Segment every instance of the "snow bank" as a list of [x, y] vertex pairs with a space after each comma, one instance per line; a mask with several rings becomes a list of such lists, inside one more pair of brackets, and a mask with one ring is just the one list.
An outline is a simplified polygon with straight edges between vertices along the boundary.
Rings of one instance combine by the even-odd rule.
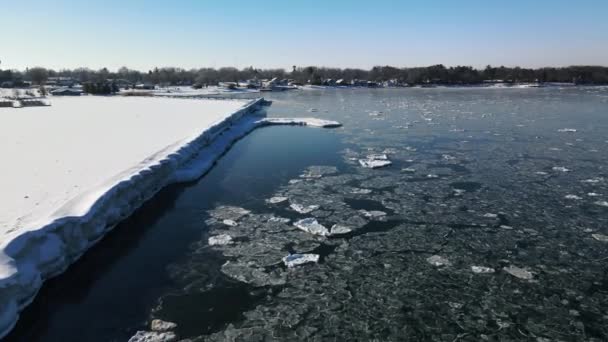
[[[0, 218], [0, 338], [10, 331], [18, 319], [19, 311], [31, 302], [45, 280], [62, 272], [117, 224], [164, 187], [172, 183], [196, 180], [204, 175], [233, 143], [254, 129], [273, 124], [288, 124], [332, 127], [317, 119], [264, 119], [252, 114], [267, 103], [262, 99], [250, 100], [196, 100], [128, 97], [87, 97], [54, 100], [52, 107], [9, 110], [0, 115], [0, 153], [5, 159], [0, 180], [0, 204], [3, 208]], [[133, 165], [134, 159], [143, 161]], [[170, 112], [172, 120], [166, 120]]]

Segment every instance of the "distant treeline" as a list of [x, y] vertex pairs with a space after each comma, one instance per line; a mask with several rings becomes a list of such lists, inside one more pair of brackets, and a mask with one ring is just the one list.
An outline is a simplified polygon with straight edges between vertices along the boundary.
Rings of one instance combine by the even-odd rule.
[[0, 70], [0, 85], [8, 86], [12, 84], [18, 86], [26, 81], [36, 85], [46, 83], [50, 78], [63, 77], [71, 78], [81, 83], [96, 83], [111, 80], [121, 80], [133, 83], [148, 83], [170, 85], [189, 85], [193, 84], [212, 85], [222, 82], [235, 82], [253, 79], [270, 79], [276, 77], [282, 79], [289, 79], [299, 83], [321, 84], [328, 79], [349, 81], [356, 80], [365, 80], [374, 82], [393, 81], [400, 84], [422, 84], [426, 83], [443, 84], [476, 84], [491, 80], [501, 80], [505, 82], [572, 82], [580, 84], [608, 84], [608, 67], [596, 66], [573, 66], [556, 68], [552, 67], [534, 69], [515, 67], [498, 67], [488, 66], [482, 70], [467, 66], [447, 67], [440, 64], [426, 67], [400, 68], [388, 66], [378, 66], [368, 70], [348, 68], [344, 69], [308, 66], [309, 67], [294, 67], [290, 72], [283, 69], [257, 69], [252, 67], [241, 69], [226, 67], [217, 69], [211, 68], [192, 69], [188, 70], [174, 67], [157, 68], [145, 72], [129, 69], [124, 67], [112, 72], [106, 68], [98, 70], [83, 68], [56, 71], [39, 67], [29, 68], [25, 71], [7, 70]]

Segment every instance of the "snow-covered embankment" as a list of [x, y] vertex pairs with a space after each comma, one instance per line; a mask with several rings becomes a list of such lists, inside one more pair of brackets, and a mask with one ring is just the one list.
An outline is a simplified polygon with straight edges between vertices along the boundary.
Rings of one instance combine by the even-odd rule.
[[[195, 136], [177, 141], [151, 155], [147, 155], [143, 161], [134, 165], [99, 184], [77, 193], [48, 213], [40, 210], [36, 214], [45, 213], [34, 219], [26, 215], [18, 218], [15, 223], [0, 216], [1, 231], [0, 240], [0, 338], [8, 333], [17, 321], [21, 310], [32, 301], [45, 280], [62, 272], [118, 223], [127, 217], [161, 189], [171, 183], [195, 180], [208, 171], [222, 154], [237, 140], [256, 128], [277, 123], [254, 114], [264, 103], [263, 98], [235, 106], [239, 109], [210, 123]], [[287, 119], [280, 123], [319, 126], [318, 121], [307, 119]], [[40, 199], [41, 207], [47, 203], [58, 204], [56, 197], [45, 201], [46, 192]], [[152, 99], [133, 99], [117, 101], [149, 101]], [[41, 140], [40, 149], [44, 152], [45, 143]], [[85, 149], [82, 153], [92, 153]], [[46, 179], [43, 183], [54, 181]], [[132, 142], [122, 141], [126, 145]], [[80, 143], [75, 139], [74, 144]]]

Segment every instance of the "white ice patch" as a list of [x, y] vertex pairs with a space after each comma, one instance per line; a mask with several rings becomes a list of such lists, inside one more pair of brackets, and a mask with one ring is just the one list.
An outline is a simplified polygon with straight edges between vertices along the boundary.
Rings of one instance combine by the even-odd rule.
[[608, 242], [608, 237], [607, 235], [599, 234], [592, 234], [592, 237], [598, 241], [604, 242]]
[[291, 254], [281, 259], [288, 268], [292, 268], [298, 266], [309, 263], [317, 263], [319, 260], [320, 255], [314, 254]]
[[142, 331], [138, 331], [135, 335], [128, 340], [128, 342], [170, 342], [177, 341], [177, 337], [175, 333], [171, 332], [164, 332]]
[[233, 244], [233, 240], [232, 236], [225, 234], [220, 234], [220, 235], [209, 237], [208, 242], [209, 246], [219, 245], [217, 246], [228, 245]]
[[564, 198], [570, 200], [582, 200], [582, 197], [576, 195], [570, 194], [566, 195], [565, 194]]
[[375, 210], [373, 210], [369, 211], [363, 209], [359, 210], [359, 212], [366, 217], [371, 218], [376, 218], [386, 216], [387, 214], [386, 212]]
[[373, 191], [369, 189], [359, 188], [353, 188], [350, 192], [353, 194], [368, 194], [372, 192]]
[[164, 321], [163, 321], [159, 319], [154, 319], [151, 323], [151, 330], [154, 331], [159, 332], [163, 332], [175, 329], [177, 326], [177, 324], [172, 322]]
[[570, 172], [571, 170], [565, 167], [561, 166], [554, 166], [556, 167], [552, 167], [553, 172], [554, 171], [561, 172]]
[[514, 266], [507, 266], [509, 267], [504, 267], [503, 270], [509, 274], [517, 278], [525, 280], [532, 280], [533, 278], [533, 273], [525, 269]]
[[287, 197], [277, 196], [267, 199], [266, 202], [267, 202], [271, 204], [275, 204], [287, 201], [288, 199]]
[[229, 226], [234, 227], [238, 226], [238, 223], [236, 221], [229, 219], [225, 219], [221, 222], [225, 225]]
[[314, 235], [327, 236], [330, 234], [327, 228], [319, 223], [315, 218], [305, 218], [294, 223], [294, 226], [304, 231]]
[[495, 269], [490, 267], [480, 266], [471, 266], [471, 270], [473, 273], [480, 274], [487, 274], [494, 273], [495, 271]]
[[301, 214], [306, 214], [318, 209], [319, 209], [320, 206], [318, 205], [303, 205], [295, 203], [291, 203], [290, 206], [290, 208], [297, 212]]
[[608, 201], [597, 201], [593, 203], [596, 204], [596, 205], [604, 207], [608, 207]]
[[577, 132], [577, 129], [569, 128], [561, 128], [563, 129], [558, 129], [558, 132]]
[[352, 232], [352, 228], [351, 227], [340, 224], [335, 224], [331, 227], [330, 234], [331, 235], [339, 235], [346, 234]]
[[441, 256], [437, 255], [433, 255], [433, 256], [427, 258], [426, 261], [430, 264], [436, 267], [449, 266], [451, 266], [451, 262], [447, 259]]
[[290, 222], [292, 220], [288, 218], [278, 217], [273, 216], [269, 218], [268, 221], [269, 222], [285, 223], [286, 224]]
[[362, 167], [376, 169], [374, 168], [379, 168], [391, 165], [393, 163], [387, 158], [389, 157], [385, 154], [371, 154], [366, 157], [366, 159], [359, 159], [359, 163]]

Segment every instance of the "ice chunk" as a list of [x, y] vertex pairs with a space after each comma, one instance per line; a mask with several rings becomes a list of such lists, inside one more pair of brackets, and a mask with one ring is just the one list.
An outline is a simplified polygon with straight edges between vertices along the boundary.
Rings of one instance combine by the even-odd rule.
[[238, 223], [236, 221], [228, 219], [226, 219], [222, 221], [222, 223], [228, 226], [234, 227], [238, 225]]
[[433, 256], [427, 258], [426, 261], [430, 264], [436, 267], [449, 266], [451, 266], [451, 262], [447, 259], [441, 256], [437, 255], [433, 255]]
[[237, 221], [244, 216], [250, 214], [250, 211], [240, 207], [230, 206], [221, 206], [209, 211], [209, 215], [219, 220], [230, 220]]
[[603, 242], [608, 242], [608, 237], [607, 235], [599, 234], [592, 234], [592, 237], [597, 240]]
[[361, 209], [359, 212], [366, 217], [372, 218], [376, 218], [386, 216], [387, 214], [387, 213], [382, 211], [374, 210], [369, 211]]
[[171, 332], [154, 332], [142, 331], [138, 331], [135, 335], [128, 340], [128, 342], [168, 342], [177, 341], [177, 337], [175, 333]]
[[273, 216], [268, 219], [268, 222], [272, 222], [285, 223], [285, 224], [290, 222], [291, 220], [289, 218], [277, 217]]
[[154, 331], [159, 332], [163, 332], [175, 329], [177, 326], [177, 324], [172, 322], [164, 321], [163, 321], [159, 319], [154, 319], [151, 323], [151, 330]]
[[487, 213], [483, 215], [484, 217], [489, 218], [497, 218], [498, 216], [497, 214], [491, 213]]
[[594, 202], [595, 204], [599, 206], [608, 207], [608, 201], [598, 201]]
[[359, 159], [359, 162], [362, 167], [374, 169], [376, 168], [380, 168], [388, 166], [392, 164], [392, 162], [387, 160], [381, 160], [363, 159]]
[[509, 274], [517, 278], [525, 280], [529, 280], [533, 279], [533, 275], [530, 271], [514, 266], [507, 266], [509, 267], [504, 267], [503, 270]]
[[604, 179], [601, 177], [597, 177], [593, 178], [587, 179], [580, 181], [584, 183], [589, 183], [594, 184], [602, 182]]
[[372, 192], [373, 191], [369, 189], [359, 188], [353, 188], [350, 192], [353, 194], [368, 194]]
[[387, 166], [392, 164], [392, 162], [387, 158], [389, 157], [385, 154], [371, 154], [366, 157], [366, 159], [359, 159], [359, 163], [362, 167], [375, 169], [373, 168], [379, 168]]
[[490, 267], [480, 266], [471, 266], [471, 269], [473, 273], [481, 274], [485, 274], [494, 273], [495, 271], [495, 269]]
[[350, 233], [352, 230], [352, 228], [348, 226], [340, 224], [335, 224], [331, 227], [330, 234], [331, 235], [338, 235]]
[[412, 168], [404, 168], [400, 171], [408, 173], [415, 173], [416, 171], [416, 169]]
[[210, 237], [208, 240], [208, 244], [211, 246], [218, 245], [228, 245], [233, 243], [233, 238], [229, 235], [225, 234], [221, 234], [219, 235]]
[[580, 200], [583, 198], [581, 197], [576, 195], [570, 194], [564, 196], [565, 199], [574, 200]]
[[315, 254], [290, 254], [282, 259], [285, 265], [289, 268], [291, 268], [308, 263], [317, 263], [319, 260], [319, 255]]
[[320, 178], [326, 175], [334, 174], [338, 172], [338, 170], [336, 167], [328, 166], [310, 166], [304, 173], [299, 176], [302, 178], [311, 179]]
[[295, 203], [292, 203], [290, 206], [293, 210], [301, 214], [306, 214], [318, 209], [319, 209], [319, 205], [303, 205]]
[[552, 168], [553, 171], [564, 172], [570, 172], [571, 170], [565, 167], [561, 166], [557, 166]]
[[563, 129], [558, 129], [558, 132], [577, 132], [577, 129], [569, 128], [561, 128]]
[[287, 199], [289, 198], [280, 196], [276, 196], [267, 200], [267, 202], [271, 204], [275, 204], [283, 202], [289, 200]]
[[318, 235], [325, 236], [329, 235], [328, 229], [322, 225], [314, 218], [306, 218], [293, 223], [298, 228], [314, 235]]

